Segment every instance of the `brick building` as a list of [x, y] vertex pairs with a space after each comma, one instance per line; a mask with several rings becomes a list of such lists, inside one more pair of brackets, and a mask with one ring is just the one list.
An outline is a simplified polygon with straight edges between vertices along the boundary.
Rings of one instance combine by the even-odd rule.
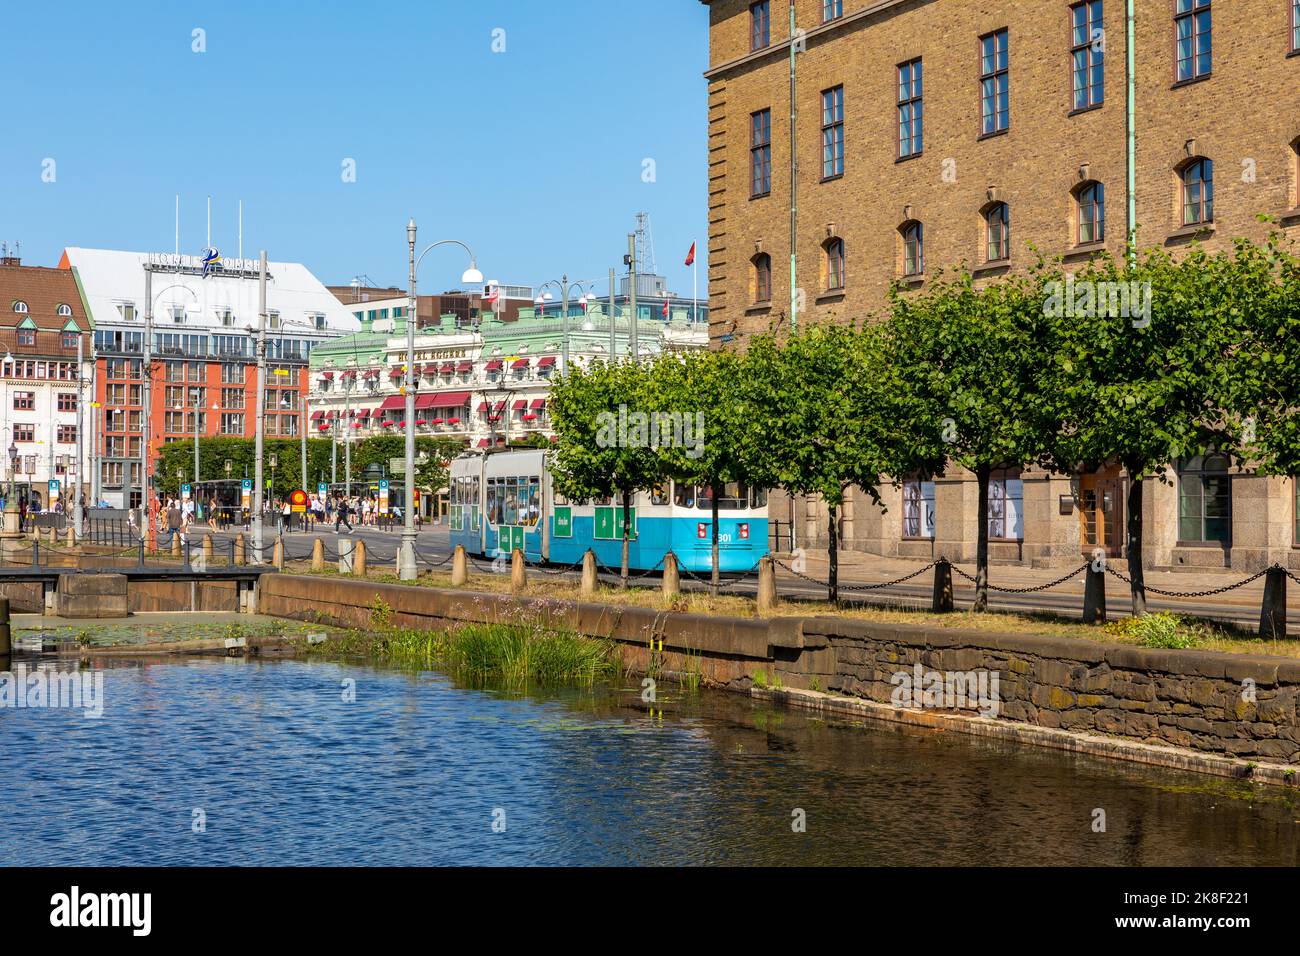
[[[116, 507], [137, 507], [141, 496], [140, 443], [149, 441], [149, 472], [152, 479], [159, 449], [168, 442], [191, 442], [215, 435], [253, 437], [256, 426], [257, 376], [255, 342], [259, 320], [256, 263], [230, 261], [206, 271], [196, 257], [73, 248], [67, 248], [59, 265], [80, 289], [94, 325], [95, 397], [99, 405], [93, 431], [95, 498]], [[298, 437], [306, 427], [307, 363], [313, 348], [359, 327], [349, 311], [300, 263], [269, 262], [267, 289], [267, 371], [264, 420], [266, 437]], [[153, 309], [149, 404], [145, 406], [143, 356], [146, 310]], [[151, 303], [146, 302], [145, 267], [152, 269]], [[222, 480], [227, 475], [203, 473], [199, 480]]]
[[90, 401], [88, 393], [78, 402], [79, 378], [89, 382], [93, 365], [89, 340], [90, 324], [78, 287], [67, 271], [23, 265], [15, 255], [0, 257], [0, 308], [6, 318], [0, 325], [0, 434], [4, 443], [0, 448], [0, 495], [4, 495], [12, 467], [16, 496], [28, 499], [37, 511], [51, 504], [51, 482], [57, 482], [58, 496], [66, 501], [88, 471], [89, 445], [83, 445], [82, 464], [78, 466], [77, 437]]
[[[713, 343], [742, 345], [746, 336], [792, 320], [855, 319], [883, 312], [892, 281], [922, 289], [938, 273], [964, 264], [983, 282], [1028, 266], [1037, 250], [1076, 265], [1103, 250], [1122, 255], [1130, 228], [1141, 246], [1176, 250], [1197, 239], [1213, 250], [1241, 235], [1261, 240], [1270, 228], [1256, 219], [1264, 213], [1300, 237], [1300, 0], [1133, 0], [1132, 101], [1128, 98], [1128, 25], [1124, 0], [988, 0], [982, 4], [956, 0], [703, 0], [709, 8], [709, 287]], [[1225, 458], [1209, 456], [1182, 463], [1147, 496], [1148, 560], [1156, 566], [1256, 568], [1279, 560], [1299, 566], [1300, 517], [1296, 482], [1241, 473]], [[1066, 565], [1097, 546], [1122, 553], [1126, 477], [1118, 468], [1067, 479], [1019, 469], [995, 477], [990, 531], [995, 561]], [[858, 495], [845, 507], [843, 533], [848, 546], [886, 554], [972, 556], [975, 542], [973, 479], [954, 468], [934, 483], [913, 482], [887, 497], [885, 516]], [[801, 544], [825, 540], [824, 509], [773, 502], [774, 517], [788, 506]]]

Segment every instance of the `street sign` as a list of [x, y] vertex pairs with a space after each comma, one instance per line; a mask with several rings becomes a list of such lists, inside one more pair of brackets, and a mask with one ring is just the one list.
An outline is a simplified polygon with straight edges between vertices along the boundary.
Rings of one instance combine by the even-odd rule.
[[250, 509], [251, 505], [253, 486], [253, 481], [250, 479], [243, 479], [241, 485], [241, 493], [242, 507], [245, 509]]
[[379, 510], [381, 514], [389, 514], [389, 483], [386, 479], [379, 482]]
[[292, 492], [290, 498], [291, 511], [294, 513], [305, 513], [307, 509], [307, 505], [308, 497], [306, 492], [300, 489]]
[[187, 501], [191, 498], [191, 484], [184, 484], [181, 486], [182, 500]]

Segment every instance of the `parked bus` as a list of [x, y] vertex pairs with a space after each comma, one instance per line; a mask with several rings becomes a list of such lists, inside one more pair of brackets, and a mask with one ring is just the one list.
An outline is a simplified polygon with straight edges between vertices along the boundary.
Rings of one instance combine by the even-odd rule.
[[[547, 465], [550, 452], [544, 449], [516, 449], [461, 457], [452, 462], [449, 505], [451, 546], [462, 545], [469, 554], [491, 558], [521, 548], [529, 561], [576, 564], [588, 549], [594, 550], [598, 562], [610, 568], [622, 565], [623, 510], [621, 498], [573, 502], [555, 493]], [[644, 571], [659, 567], [667, 551], [672, 550], [682, 568], [699, 574], [711, 571], [712, 521], [709, 489], [672, 483], [632, 496], [629, 568]], [[748, 573], [768, 551], [768, 522], [766, 492], [729, 484], [719, 500], [719, 571]]]

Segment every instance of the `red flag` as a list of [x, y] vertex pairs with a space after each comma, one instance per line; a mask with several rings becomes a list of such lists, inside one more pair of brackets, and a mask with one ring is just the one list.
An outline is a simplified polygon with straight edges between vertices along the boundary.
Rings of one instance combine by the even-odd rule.
[[665, 297], [662, 313], [666, 319], [669, 315], [669, 300]]
[[685, 262], [685, 266], [691, 266], [694, 264], [696, 255], [696, 243], [693, 242]]

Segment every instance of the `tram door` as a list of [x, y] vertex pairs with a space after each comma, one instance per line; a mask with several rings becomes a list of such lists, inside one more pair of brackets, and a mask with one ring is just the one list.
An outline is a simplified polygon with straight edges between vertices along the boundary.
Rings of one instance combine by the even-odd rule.
[[1124, 541], [1124, 507], [1123, 480], [1116, 474], [1103, 473], [1083, 476], [1080, 481], [1079, 503], [1080, 537], [1083, 555], [1090, 556], [1098, 548], [1102, 548], [1108, 557], [1121, 557]]

